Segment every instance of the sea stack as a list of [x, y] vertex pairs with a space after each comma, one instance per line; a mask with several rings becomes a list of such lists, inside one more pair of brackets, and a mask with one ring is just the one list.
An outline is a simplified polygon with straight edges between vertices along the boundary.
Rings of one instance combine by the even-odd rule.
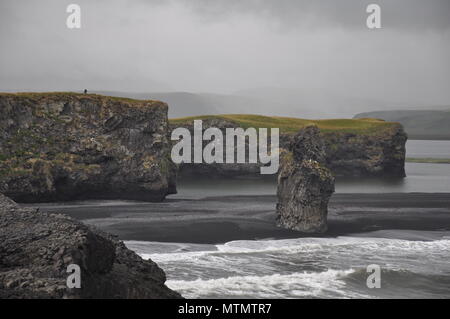
[[306, 233], [324, 233], [327, 229], [327, 223], [328, 203], [330, 198], [334, 191], [334, 177], [328, 168], [324, 167], [325, 159], [325, 146], [319, 130], [317, 126], [311, 125], [302, 129], [296, 134], [292, 138], [287, 150], [282, 150], [280, 167], [278, 179], [278, 188], [277, 193], [278, 197], [277, 210], [277, 226]]

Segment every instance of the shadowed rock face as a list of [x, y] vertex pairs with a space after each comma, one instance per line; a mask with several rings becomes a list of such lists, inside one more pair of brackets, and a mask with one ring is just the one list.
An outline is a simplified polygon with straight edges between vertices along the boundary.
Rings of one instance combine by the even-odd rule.
[[[264, 165], [260, 163], [249, 163], [248, 154], [249, 139], [245, 140], [246, 153], [245, 164], [239, 163], [211, 163], [213, 164], [204, 163], [182, 163], [178, 165], [179, 173], [180, 176], [196, 177], [201, 176], [210, 176], [223, 178], [250, 175], [260, 175], [260, 168]], [[216, 128], [221, 130], [224, 137], [226, 136], [226, 128], [240, 128], [235, 122], [219, 119], [212, 118], [214, 119], [206, 119], [202, 120], [203, 133], [210, 128]], [[186, 125], [182, 126], [188, 129], [193, 137], [194, 135], [194, 125]], [[226, 145], [226, 141], [224, 138], [223, 145], [223, 150], [225, 155], [227, 150]], [[237, 159], [237, 142], [234, 147], [235, 151], [234, 158]], [[175, 125], [170, 125], [170, 131], [174, 130], [179, 126]], [[191, 154], [194, 154], [194, 143], [191, 143]], [[203, 148], [211, 141], [203, 141]], [[175, 144], [178, 142], [174, 141], [171, 143]]]
[[397, 124], [383, 131], [370, 135], [362, 135], [347, 133], [334, 134], [330, 133], [322, 134], [325, 142], [326, 158], [326, 166], [337, 176], [357, 177], [362, 176], [374, 176], [405, 177], [406, 144], [408, 137], [401, 125]]
[[[392, 124], [369, 134], [362, 134], [343, 132], [321, 132], [324, 146], [324, 164], [337, 176], [351, 177], [372, 176], [405, 177], [405, 164], [407, 135], [400, 124], [392, 123]], [[220, 164], [216, 163], [208, 164], [183, 164], [179, 165], [179, 175], [193, 177], [200, 175], [208, 176], [229, 177], [245, 176], [260, 177], [260, 167], [264, 165], [260, 163], [230, 164]], [[210, 119], [203, 119], [203, 129], [218, 127], [224, 134], [226, 128], [238, 128], [238, 124], [232, 121], [215, 118]], [[295, 134], [280, 134], [280, 147], [288, 149]], [[193, 124], [182, 124], [193, 133]], [[171, 123], [170, 130], [172, 131], [179, 126]]]
[[[181, 296], [164, 285], [166, 278], [164, 273], [153, 261], [144, 261], [133, 252], [127, 249], [124, 244], [112, 236], [89, 227], [62, 215], [48, 214], [21, 208], [11, 200], [0, 194], [0, 298], [180, 298]], [[81, 269], [81, 289], [68, 289], [66, 283], [68, 273], [67, 266], [71, 264], [78, 264]]]
[[18, 201], [25, 202], [32, 202], [94, 198], [135, 199], [153, 201], [161, 201], [167, 194], [176, 193], [176, 168], [170, 158], [170, 145], [168, 137], [167, 107], [165, 103], [154, 101], [141, 101], [92, 95], [85, 95], [70, 93], [25, 93], [23, 94], [0, 94], [0, 192]]
[[328, 203], [331, 196], [334, 191], [334, 178], [329, 170], [324, 166], [325, 156], [325, 150], [323, 140], [320, 135], [319, 129], [314, 126], [308, 126], [293, 136], [290, 144], [287, 150], [282, 150], [278, 181], [277, 226], [307, 233], [324, 233], [327, 229], [327, 223]]

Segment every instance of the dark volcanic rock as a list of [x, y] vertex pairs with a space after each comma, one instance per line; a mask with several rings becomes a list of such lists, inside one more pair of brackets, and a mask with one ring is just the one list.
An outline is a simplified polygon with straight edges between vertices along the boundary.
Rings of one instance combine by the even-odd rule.
[[334, 191], [334, 178], [329, 170], [323, 165], [325, 157], [324, 145], [319, 130], [316, 126], [308, 126], [295, 135], [293, 137], [288, 151], [284, 150], [282, 153], [278, 181], [277, 226], [308, 233], [324, 233], [327, 229], [327, 221], [328, 203], [331, 196]]
[[160, 201], [168, 194], [176, 192], [176, 167], [170, 159], [170, 142], [168, 137], [167, 104], [155, 101], [141, 101], [92, 95], [84, 95], [72, 93], [21, 93], [19, 94], [0, 94], [0, 192], [18, 201], [25, 202], [32, 202], [94, 198], [115, 198]]
[[[260, 163], [249, 163], [247, 154], [246, 163], [211, 163], [213, 164], [201, 163], [183, 163], [178, 165], [179, 175], [191, 177], [205, 176], [224, 177], [233, 177], [249, 175], [260, 175], [260, 168], [264, 165]], [[222, 132], [223, 136], [226, 136], [226, 128], [238, 128], [239, 126], [235, 122], [216, 118], [202, 119], [203, 132], [210, 128], [219, 128]], [[183, 126], [191, 131], [191, 136], [194, 136], [194, 129], [193, 124]], [[170, 125], [170, 131], [172, 131], [178, 127], [178, 125]], [[237, 158], [237, 142], [234, 147], [235, 151], [235, 158]], [[224, 155], [226, 151], [226, 143], [225, 140], [223, 143]], [[204, 147], [211, 141], [203, 141], [203, 147]], [[194, 154], [194, 142], [191, 147], [192, 147], [191, 154]], [[245, 141], [246, 145], [246, 150], [248, 150], [248, 139]]]
[[395, 124], [381, 131], [370, 134], [336, 133], [329, 133], [323, 134], [325, 144], [326, 156], [326, 165], [335, 174], [339, 176], [374, 176], [405, 177], [406, 144], [408, 137], [403, 128], [400, 124]]
[[[82, 224], [62, 215], [48, 214], [21, 208], [11, 200], [0, 194], [0, 299], [5, 298], [180, 298], [179, 294], [164, 286], [165, 274], [154, 262], [143, 260], [133, 252], [127, 249], [124, 244], [111, 236]], [[69, 264], [78, 264], [81, 269], [81, 289], [67, 289], [66, 280], [69, 275], [66, 271]]]
[[[397, 123], [388, 123], [378, 129], [365, 132], [353, 133], [338, 130], [334, 132], [321, 132], [325, 147], [325, 165], [337, 176], [353, 177], [372, 176], [405, 177], [405, 160], [407, 135], [401, 125]], [[179, 174], [183, 176], [196, 176], [201, 175], [210, 176], [233, 177], [246, 175], [255, 177], [260, 176], [261, 163], [253, 164], [214, 164], [181, 164], [179, 168]], [[226, 128], [236, 128], [240, 125], [234, 121], [217, 118], [203, 119], [203, 129], [214, 127], [220, 128], [224, 133]], [[288, 149], [294, 134], [280, 134], [280, 147]], [[181, 125], [192, 131], [194, 126], [190, 123]], [[172, 124], [170, 128], [172, 130], [180, 125]]]

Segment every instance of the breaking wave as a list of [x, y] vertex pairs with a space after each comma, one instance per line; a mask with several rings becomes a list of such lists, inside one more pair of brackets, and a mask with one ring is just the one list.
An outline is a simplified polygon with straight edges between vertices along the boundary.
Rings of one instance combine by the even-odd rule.
[[366, 295], [354, 294], [350, 295], [344, 292], [345, 282], [341, 279], [355, 271], [349, 270], [344, 271], [336, 270], [326, 270], [328, 271], [318, 273], [308, 272], [285, 275], [276, 274], [265, 276], [239, 276], [207, 280], [199, 279], [193, 281], [175, 280], [168, 280], [167, 285], [171, 288], [179, 292], [184, 296], [188, 298], [223, 298], [224, 295], [230, 298], [298, 298], [311, 297], [334, 298], [367, 297]]
[[[164, 269], [168, 277], [167, 285], [187, 298], [332, 298], [409, 297], [450, 296], [450, 270], [448, 266], [448, 257], [450, 249], [450, 237], [442, 237], [437, 240], [422, 241], [399, 239], [355, 237], [339, 237], [337, 238], [307, 238], [278, 240], [234, 241], [219, 245], [209, 245], [137, 242], [126, 242], [127, 246], [135, 251], [145, 259], [151, 259]], [[385, 289], [372, 290], [367, 288], [367, 265], [376, 264], [382, 268], [382, 281]]]

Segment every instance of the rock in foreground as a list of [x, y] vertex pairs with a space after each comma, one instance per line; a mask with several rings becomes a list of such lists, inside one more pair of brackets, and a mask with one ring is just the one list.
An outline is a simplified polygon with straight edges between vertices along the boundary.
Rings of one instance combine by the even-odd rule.
[[[0, 194], [0, 299], [7, 298], [181, 298], [179, 294], [164, 286], [165, 273], [153, 261], [144, 261], [121, 242], [109, 235], [93, 229], [62, 215], [48, 214], [21, 208], [11, 200]], [[70, 264], [78, 264], [81, 269], [81, 288], [69, 289], [66, 284], [68, 275], [67, 268]]]
[[328, 203], [331, 196], [334, 191], [334, 178], [330, 171], [323, 165], [325, 158], [325, 153], [323, 141], [320, 135], [319, 129], [315, 126], [307, 126], [294, 136], [289, 146], [289, 150], [282, 151], [278, 182], [277, 224], [278, 226], [307, 233], [324, 233], [327, 229], [327, 223]]

